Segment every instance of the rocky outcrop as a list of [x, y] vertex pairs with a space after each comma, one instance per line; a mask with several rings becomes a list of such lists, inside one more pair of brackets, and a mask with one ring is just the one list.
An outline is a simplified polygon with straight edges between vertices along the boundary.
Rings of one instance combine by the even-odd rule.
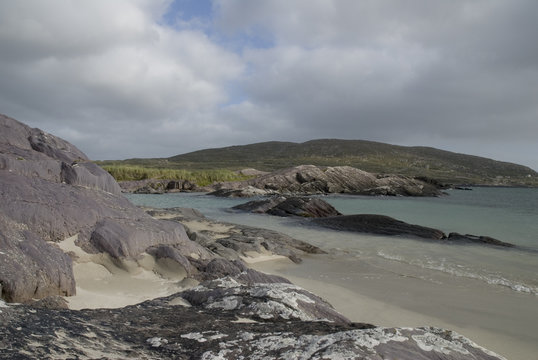
[[328, 217], [342, 215], [333, 206], [318, 198], [298, 197], [292, 197], [288, 198], [280, 196], [261, 200], [257, 200], [234, 206], [233, 209], [241, 210], [256, 213], [265, 213], [278, 216], [287, 217], [291, 216], [306, 217]]
[[[234, 260], [243, 257], [255, 256], [260, 254], [284, 256], [297, 263], [301, 262], [301, 258], [307, 254], [320, 254], [324, 252], [317, 247], [273, 230], [264, 229], [235, 224], [214, 221], [205, 217], [195, 210], [186, 208], [170, 208], [166, 209], [146, 209], [151, 216], [180, 222], [184, 225], [191, 240], [209, 250], [213, 253], [228, 259]], [[194, 220], [197, 228], [190, 229], [190, 225]], [[200, 229], [201, 223], [205, 228]]]
[[446, 238], [446, 240], [451, 242], [474, 243], [480, 243], [497, 246], [508, 247], [515, 247], [515, 245], [510, 243], [504, 242], [488, 236], [480, 236], [468, 234], [463, 235], [458, 233], [452, 232]]
[[0, 276], [1, 296], [4, 300], [21, 302], [53, 295], [74, 295], [75, 289], [71, 258], [55, 244], [71, 236], [78, 235], [77, 244], [89, 253], [104, 252], [115, 258], [134, 258], [146, 250], [161, 244], [175, 248], [185, 257], [192, 256], [207, 258], [214, 256], [207, 250], [189, 239], [181, 224], [155, 220], [124, 198], [118, 185], [108, 173], [89, 161], [87, 157], [70, 143], [37, 129], [33, 129], [13, 119], [0, 115]]
[[123, 192], [145, 194], [159, 194], [171, 192], [186, 192], [197, 191], [198, 189], [197, 185], [187, 180], [176, 180], [154, 179], [143, 179], [145, 180], [127, 181], [122, 181], [118, 183]]
[[440, 240], [446, 237], [442, 231], [435, 229], [406, 223], [387, 216], [368, 214], [359, 214], [357, 215], [350, 215], [325, 218], [313, 219], [314, 223], [325, 227], [337, 230], [350, 231], [392, 236], [396, 235], [413, 236], [423, 238]]
[[351, 322], [336, 311], [329, 303], [309, 292], [293, 284], [277, 282], [251, 283], [246, 285], [232, 277], [224, 277], [204, 283], [181, 293], [181, 297], [186, 300], [193, 306], [202, 307], [206, 309], [221, 309], [227, 311], [233, 310], [238, 316], [255, 320], [291, 320], [314, 321], [322, 320], [340, 324], [347, 324]]
[[239, 182], [221, 183], [215, 186], [217, 191], [211, 194], [222, 196], [229, 194], [235, 196], [253, 196], [242, 190], [252, 187], [263, 191], [253, 195], [282, 194], [299, 194], [306, 195], [317, 194], [338, 193], [372, 195], [413, 196], [437, 196], [441, 194], [439, 188], [435, 183], [400, 175], [386, 175], [378, 176], [349, 166], [329, 167], [325, 169], [311, 165], [303, 165], [280, 170], [248, 180]]
[[[216, 187], [225, 186], [214, 191], [209, 192], [209, 196], [210, 195], [221, 197], [238, 198], [260, 196], [265, 196], [274, 194], [278, 193], [274, 190], [262, 189], [254, 187], [255, 186], [248, 185], [242, 188], [226, 188], [225, 185], [220, 184]], [[233, 187], [238, 187], [237, 185], [233, 185]]]
[[[381, 328], [366, 324], [351, 323], [334, 312], [331, 307], [315, 296], [292, 285], [279, 283], [246, 286], [233, 279], [229, 278], [206, 283], [189, 291], [118, 309], [100, 309], [76, 311], [0, 304], [0, 358], [11, 359], [44, 358], [63, 358], [92, 359], [98, 358], [179, 359], [381, 359], [421, 360], [432, 359], [455, 360], [473, 359], [478, 360], [502, 360], [503, 358], [477, 345], [468, 339], [454, 332], [432, 327], [408, 328]], [[185, 298], [191, 299], [192, 303], [186, 303]]]
[[335, 230], [374, 234], [390, 236], [400, 236], [415, 237], [453, 243], [462, 244], [468, 243], [481, 244], [505, 247], [515, 247], [515, 245], [486, 236], [480, 236], [467, 234], [463, 235], [456, 233], [451, 233], [447, 236], [443, 231], [436, 229], [407, 223], [384, 215], [363, 214], [350, 215], [312, 219], [312, 223]]

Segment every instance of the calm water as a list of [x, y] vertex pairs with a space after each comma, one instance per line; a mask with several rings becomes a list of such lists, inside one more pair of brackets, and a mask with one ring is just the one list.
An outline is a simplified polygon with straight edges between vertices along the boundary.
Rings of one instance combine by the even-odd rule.
[[[376, 236], [333, 231], [311, 226], [304, 220], [234, 212], [226, 209], [248, 200], [219, 198], [196, 194], [127, 195], [136, 204], [157, 207], [193, 207], [213, 219], [276, 230], [318, 246], [329, 254], [306, 257], [302, 265], [268, 264], [267, 270], [289, 278], [300, 285], [315, 292], [330, 284], [338, 287], [325, 292], [323, 297], [337, 305], [337, 309], [354, 321], [364, 321], [383, 326], [436, 326], [455, 330], [480, 344], [513, 360], [535, 359], [538, 352], [538, 230], [538, 189], [474, 188], [474, 191], [450, 191], [448, 196], [437, 198], [417, 198], [329, 196], [322, 197], [344, 214], [363, 213], [385, 214], [410, 223], [439, 228], [444, 231], [486, 235], [518, 245], [519, 249], [508, 249], [472, 244], [459, 245], [405, 238]], [[402, 312], [411, 311], [411, 316], [403, 316]], [[361, 300], [356, 302], [354, 294], [359, 294]], [[351, 297], [342, 300], [343, 293]]]
[[477, 280], [488, 286], [500, 287], [531, 296], [538, 296], [538, 189], [486, 188], [474, 188], [473, 191], [449, 191], [449, 195], [437, 198], [373, 197], [357, 196], [324, 196], [326, 200], [344, 214], [369, 213], [387, 215], [411, 223], [438, 228], [446, 232], [455, 232], [489, 236], [518, 245], [519, 249], [507, 249], [478, 245], [457, 245], [411, 239], [376, 236], [331, 231], [312, 227], [293, 219], [231, 212], [226, 209], [248, 200], [243, 199], [228, 199], [196, 194], [137, 195], [128, 193], [127, 197], [135, 204], [156, 207], [190, 207], [198, 209], [207, 216], [214, 219], [277, 230], [321, 247], [336, 255], [359, 259], [399, 272], [439, 282], [447, 275], [454, 278]]

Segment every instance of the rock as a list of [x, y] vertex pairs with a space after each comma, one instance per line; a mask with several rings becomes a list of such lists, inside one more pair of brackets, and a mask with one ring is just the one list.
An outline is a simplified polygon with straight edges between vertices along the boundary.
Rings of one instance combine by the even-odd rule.
[[249, 185], [240, 189], [232, 189], [222, 188], [209, 193], [208, 195], [211, 195], [221, 197], [237, 198], [259, 196], [265, 196], [273, 194], [274, 190], [260, 189]]
[[257, 283], [247, 286], [242, 284], [232, 277], [226, 277], [203, 283], [196, 287], [182, 292], [181, 297], [188, 301], [191, 305], [208, 309], [221, 309], [225, 311], [233, 310], [236, 315], [245, 318], [264, 321], [271, 320], [275, 321], [280, 320], [327, 321], [339, 324], [350, 324], [350, 321], [335, 311], [333, 307], [322, 299], [295, 285], [288, 283]]
[[387, 216], [367, 214], [358, 214], [333, 217], [312, 219], [313, 223], [328, 228], [336, 230], [357, 232], [393, 236], [409, 236], [463, 244], [468, 243], [482, 244], [506, 247], [515, 247], [515, 245], [486, 236], [464, 235], [452, 232], [448, 236], [440, 230], [423, 226], [410, 224], [404, 222]]
[[424, 181], [419, 178], [415, 178], [399, 175], [382, 175], [378, 176], [374, 187], [361, 190], [356, 192], [356, 194], [363, 195], [373, 195], [396, 196], [437, 196], [441, 195], [440, 186], [436, 183], [430, 180], [428, 182]]
[[242, 210], [257, 213], [265, 213], [278, 216], [287, 217], [291, 216], [306, 217], [328, 217], [342, 215], [334, 207], [321, 199], [316, 198], [296, 197], [292, 197], [288, 198], [284, 197], [273, 197], [273, 198], [256, 201], [252, 201], [247, 203], [234, 206], [233, 209]]
[[[454, 332], [432, 327], [404, 328], [385, 328], [364, 324], [347, 322], [332, 313], [322, 300], [288, 284], [261, 284], [251, 287], [231, 281], [223, 280], [219, 283], [201, 285], [199, 297], [193, 295], [191, 307], [174, 305], [186, 292], [118, 309], [100, 309], [76, 311], [57, 309], [37, 309], [27, 306], [3, 306], [0, 301], [0, 357], [8, 359], [43, 358], [98, 358], [187, 359], [376, 359], [423, 360], [432, 359], [455, 360], [502, 360], [503, 358], [477, 345], [468, 339]], [[219, 297], [210, 300], [208, 296], [211, 291]], [[315, 318], [315, 321], [301, 321], [301, 317]], [[333, 322], [319, 320], [332, 316]]]
[[[289, 194], [304, 195], [338, 193], [373, 195], [424, 196], [440, 196], [439, 184], [432, 180], [424, 181], [420, 179], [397, 175], [388, 175], [378, 176], [349, 166], [329, 167], [323, 170], [317, 166], [309, 165], [302, 165], [280, 170], [257, 177], [253, 179], [237, 182], [220, 183], [215, 186], [216, 191], [210, 194], [219, 196], [240, 197], [274, 194]], [[257, 192], [251, 188], [258, 189]]]
[[301, 257], [307, 254], [319, 254], [324, 253], [320, 248], [278, 232], [272, 230], [257, 228], [241, 225], [214, 221], [206, 218], [193, 209], [177, 208], [167, 209], [147, 209], [148, 213], [157, 218], [164, 218], [188, 224], [192, 220], [203, 221], [208, 230], [192, 231], [186, 226], [187, 233], [191, 239], [200, 245], [225, 258], [231, 260], [247, 257], [252, 253], [283, 255], [295, 262], [301, 262]]
[[44, 298], [37, 300], [32, 301], [29, 305], [30, 305], [35, 308], [59, 309], [68, 309], [68, 304], [64, 297], [58, 296], [49, 296]]
[[186, 192], [197, 191], [198, 189], [197, 185], [187, 180], [177, 180], [155, 179], [143, 179], [145, 180], [125, 181], [118, 182], [123, 192], [143, 194], [159, 194], [171, 192]]
[[448, 241], [461, 242], [480, 243], [498, 246], [507, 247], [515, 247], [515, 245], [510, 243], [505, 242], [486, 236], [479, 236], [467, 234], [463, 235], [455, 232], [450, 232], [446, 240]]
[[238, 174], [246, 176], [259, 176], [263, 175], [268, 174], [268, 172], [262, 171], [256, 169], [250, 168], [246, 168], [248, 169], [243, 169], [235, 172]]
[[442, 231], [435, 229], [406, 223], [387, 216], [367, 214], [359, 214], [357, 215], [349, 215], [326, 218], [321, 218], [313, 219], [314, 223], [325, 227], [337, 230], [370, 233], [382, 235], [396, 235], [413, 236], [423, 238], [440, 240], [446, 237]]
[[195, 265], [200, 272], [197, 276], [197, 279], [203, 281], [220, 279], [226, 277], [232, 277], [241, 283], [246, 285], [250, 285], [260, 283], [290, 283], [290, 281], [280, 276], [265, 274], [249, 268], [240, 260], [232, 260], [232, 261], [222, 258], [218, 258], [210, 260], [201, 260], [195, 261]]
[[148, 249], [162, 244], [177, 249], [185, 258], [192, 255], [202, 258], [215, 257], [208, 250], [190, 240], [180, 223], [155, 220], [124, 198], [118, 185], [108, 173], [94, 164], [72, 144], [38, 129], [33, 129], [11, 118], [0, 115], [0, 283], [2, 287], [1, 298], [11, 302], [23, 302], [55, 295], [67, 296], [75, 294], [75, 282], [72, 269], [72, 260], [55, 243], [78, 234], [77, 244], [89, 253], [103, 252], [115, 258], [135, 258]]

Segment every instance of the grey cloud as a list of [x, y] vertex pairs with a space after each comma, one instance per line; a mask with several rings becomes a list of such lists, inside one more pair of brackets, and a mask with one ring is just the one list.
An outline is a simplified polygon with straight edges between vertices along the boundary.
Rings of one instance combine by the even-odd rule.
[[71, 2], [63, 0], [49, 2], [24, 0], [0, 3], [0, 111], [67, 138], [95, 158], [118, 158], [148, 156], [168, 156], [197, 149], [270, 140], [300, 141], [325, 137], [358, 138], [410, 145], [429, 145], [524, 163], [538, 169], [538, 160], [528, 154], [538, 154], [538, 145], [534, 138], [538, 132], [538, 43], [534, 39], [538, 31], [538, 2], [531, 0], [465, 0], [443, 1], [413, 0], [309, 0], [283, 1], [214, 0], [214, 17], [201, 20], [216, 23], [170, 28], [162, 25], [162, 15], [170, 1], [132, 0]]

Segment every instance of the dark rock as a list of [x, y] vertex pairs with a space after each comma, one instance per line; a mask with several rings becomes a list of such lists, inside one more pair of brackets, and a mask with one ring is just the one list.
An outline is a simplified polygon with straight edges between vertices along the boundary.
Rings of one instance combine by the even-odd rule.
[[35, 308], [58, 309], [68, 309], [68, 304], [64, 297], [58, 296], [49, 296], [38, 300], [37, 299], [28, 304]]
[[357, 215], [349, 215], [326, 218], [313, 219], [314, 223], [329, 228], [337, 230], [359, 232], [370, 233], [384, 235], [396, 235], [413, 236], [423, 238], [440, 240], [444, 238], [445, 234], [441, 231], [436, 229], [406, 223], [387, 216], [367, 214], [359, 214]]
[[197, 191], [198, 189], [197, 185], [187, 180], [177, 180], [155, 179], [143, 179], [145, 180], [124, 181], [118, 182], [123, 192], [142, 194], [158, 194], [170, 192], [186, 192]]
[[234, 205], [233, 209], [248, 211], [255, 213], [265, 213], [278, 216], [287, 217], [291, 216], [306, 217], [328, 217], [342, 215], [334, 207], [321, 199], [316, 198], [296, 197], [292, 197], [288, 198], [284, 197], [274, 197], [268, 199], [253, 201], [235, 206]]
[[[196, 359], [319, 359], [323, 358], [342, 359], [382, 359], [419, 360], [441, 359], [446, 360], [499, 360], [503, 358], [482, 348], [455, 332], [430, 327], [408, 328], [378, 328], [371, 325], [342, 321], [336, 316], [334, 322], [320, 321], [325, 312], [331, 310], [317, 298], [286, 284], [264, 285], [249, 287], [224, 281], [219, 284], [201, 285], [199, 297], [193, 296], [193, 307], [174, 305], [185, 293], [178, 294], [119, 309], [99, 309], [78, 311], [34, 308], [26, 306], [7, 306], [0, 304], [0, 358], [7, 359], [47, 358]], [[207, 296], [212, 289], [219, 298], [210, 300]], [[317, 321], [296, 320], [311, 317]], [[320, 305], [319, 312], [314, 307]]]
[[254, 213], [265, 213], [279, 204], [286, 200], [286, 197], [280, 196], [276, 197], [270, 197], [265, 199], [250, 201], [246, 203], [240, 204], [233, 207], [233, 209], [251, 212]]
[[248, 185], [244, 186], [246, 187], [240, 188], [234, 188], [230, 189], [228, 188], [221, 188], [211, 192], [207, 195], [211, 195], [221, 197], [238, 198], [258, 196], [263, 196], [270, 195], [274, 193], [274, 191], [269, 189], [261, 189]]
[[516, 245], [509, 243], [505, 242], [486, 236], [479, 236], [467, 234], [463, 235], [458, 233], [453, 232], [448, 235], [446, 240], [448, 241], [461, 242], [480, 243], [498, 246], [507, 247], [513, 247]]

